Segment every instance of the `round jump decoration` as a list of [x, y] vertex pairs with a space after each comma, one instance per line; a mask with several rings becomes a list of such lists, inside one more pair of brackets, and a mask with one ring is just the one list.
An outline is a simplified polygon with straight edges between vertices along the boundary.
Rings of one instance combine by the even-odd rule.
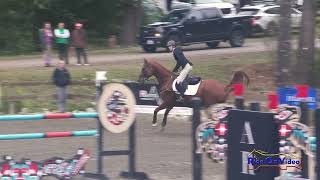
[[99, 100], [98, 106], [98, 110], [100, 119], [100, 121], [104, 127], [104, 128], [113, 133], [121, 133], [126, 131], [131, 126], [135, 119], [135, 112], [134, 108], [136, 104], [135, 96], [130, 89], [126, 86], [122, 84], [116, 83], [112, 83], [105, 86], [102, 94]]

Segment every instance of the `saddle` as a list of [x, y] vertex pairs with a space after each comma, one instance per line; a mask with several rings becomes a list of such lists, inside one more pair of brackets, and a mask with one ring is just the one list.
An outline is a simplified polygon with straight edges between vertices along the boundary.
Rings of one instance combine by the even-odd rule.
[[201, 82], [201, 77], [195, 76], [187, 76], [185, 80], [180, 84], [178, 84], [176, 78], [173, 82], [172, 87], [175, 92], [179, 94], [190, 95], [194, 95], [196, 94], [198, 89]]
[[188, 83], [188, 85], [195, 85], [199, 83], [201, 81], [201, 77], [195, 76], [190, 76], [188, 77], [187, 77], [185, 81], [189, 82]]

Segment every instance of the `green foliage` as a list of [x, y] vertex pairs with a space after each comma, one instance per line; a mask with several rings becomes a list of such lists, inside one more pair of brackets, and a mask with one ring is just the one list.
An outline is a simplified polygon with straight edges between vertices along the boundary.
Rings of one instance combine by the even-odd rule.
[[43, 22], [50, 21], [54, 29], [59, 22], [65, 22], [68, 29], [72, 30], [74, 23], [79, 21], [84, 23], [85, 27], [93, 38], [106, 39], [111, 34], [119, 35], [122, 16], [126, 13], [127, 8], [139, 5], [140, 0], [77, 0], [25, 0], [21, 1], [15, 0], [0, 0], [0, 54], [22, 53], [39, 50], [38, 29], [42, 27]]
[[318, 38], [320, 34], [320, 16], [316, 18], [316, 32]]
[[145, 13], [144, 18], [143, 24], [145, 25], [154, 22], [158, 21], [163, 16], [163, 12], [162, 11], [158, 6], [155, 0], [145, 0], [143, 1], [144, 15]]

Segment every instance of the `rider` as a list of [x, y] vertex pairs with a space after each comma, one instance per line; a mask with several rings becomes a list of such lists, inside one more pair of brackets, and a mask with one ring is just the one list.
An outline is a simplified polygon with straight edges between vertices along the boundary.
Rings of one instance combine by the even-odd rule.
[[181, 49], [182, 48], [177, 47], [176, 42], [174, 41], [169, 41], [167, 45], [170, 50], [173, 54], [174, 57], [177, 62], [172, 72], [176, 73], [181, 66], [182, 68], [182, 69], [178, 77], [177, 76], [177, 81], [178, 85], [177, 89], [180, 93], [183, 96], [187, 88], [188, 84], [185, 80], [189, 73], [191, 72], [193, 64], [185, 57]]

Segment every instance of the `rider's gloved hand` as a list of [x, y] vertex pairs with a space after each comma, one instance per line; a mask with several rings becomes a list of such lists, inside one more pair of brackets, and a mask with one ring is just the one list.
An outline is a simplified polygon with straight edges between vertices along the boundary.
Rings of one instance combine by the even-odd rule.
[[172, 75], [177, 76], [178, 76], [178, 73], [176, 72], [172, 72]]

